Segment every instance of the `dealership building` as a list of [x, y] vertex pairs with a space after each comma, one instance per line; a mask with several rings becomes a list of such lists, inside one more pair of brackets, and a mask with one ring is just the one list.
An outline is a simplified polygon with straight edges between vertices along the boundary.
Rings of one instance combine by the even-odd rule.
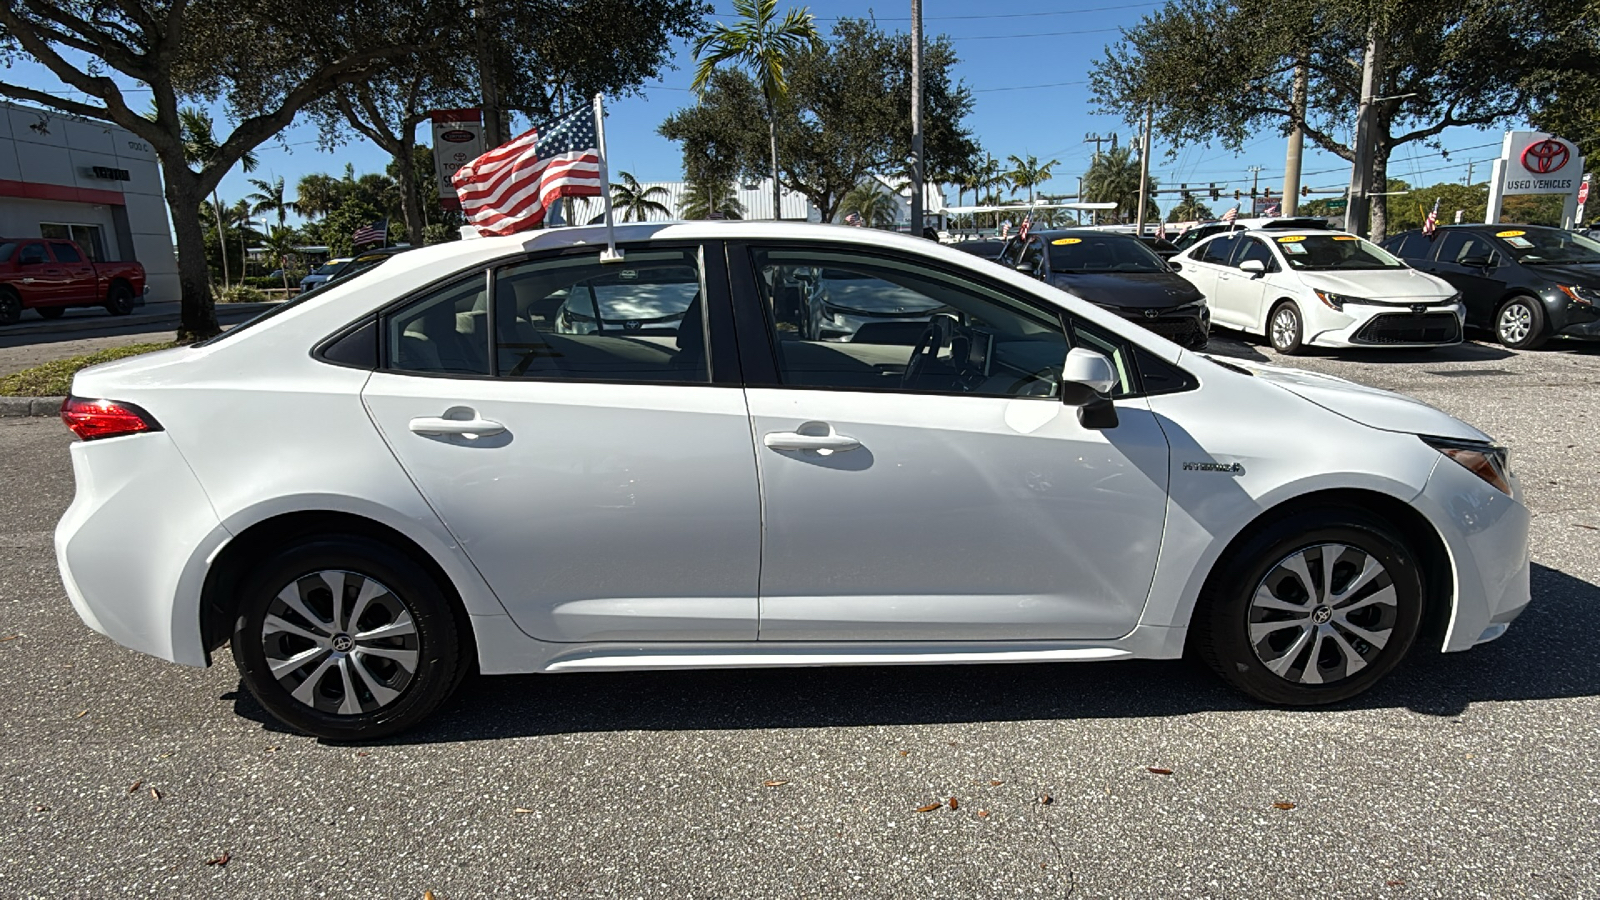
[[11, 103], [0, 104], [0, 237], [71, 238], [97, 261], [140, 261], [147, 272], [149, 302], [177, 300], [181, 291], [158, 158], [145, 141], [115, 125]]

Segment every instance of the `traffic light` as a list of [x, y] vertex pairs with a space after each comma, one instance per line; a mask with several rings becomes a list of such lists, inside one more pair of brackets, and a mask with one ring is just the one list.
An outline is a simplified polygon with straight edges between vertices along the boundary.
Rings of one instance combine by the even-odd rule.
[[1303, 186], [1300, 192], [1302, 197], [1307, 197], [1311, 194], [1311, 189], [1307, 186]]
[[1253, 187], [1250, 192], [1250, 196], [1253, 198], [1257, 197], [1257, 188]]
[[1211, 200], [1215, 201], [1220, 199], [1220, 191], [1214, 183], [1211, 183], [1209, 192]]
[[1192, 194], [1185, 183], [1180, 185], [1181, 198], [1185, 201], [1192, 200]]
[[1242, 198], [1242, 191], [1239, 189], [1235, 189], [1234, 194], [1234, 199], [1239, 200]]

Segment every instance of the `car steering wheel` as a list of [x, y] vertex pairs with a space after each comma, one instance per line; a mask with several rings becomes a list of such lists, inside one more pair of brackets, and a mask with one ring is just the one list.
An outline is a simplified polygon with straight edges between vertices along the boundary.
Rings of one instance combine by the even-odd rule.
[[928, 360], [935, 358], [941, 348], [952, 341], [958, 323], [954, 316], [940, 313], [932, 316], [913, 349], [903, 373], [900, 385], [902, 389], [909, 389], [917, 382], [926, 369]]

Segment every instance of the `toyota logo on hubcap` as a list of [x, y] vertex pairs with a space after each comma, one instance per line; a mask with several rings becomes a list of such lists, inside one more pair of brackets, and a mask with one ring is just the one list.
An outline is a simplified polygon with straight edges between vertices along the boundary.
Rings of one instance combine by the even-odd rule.
[[332, 647], [335, 651], [343, 653], [348, 652], [353, 649], [355, 645], [353, 639], [347, 634], [342, 633], [335, 636], [332, 640]]
[[1325, 624], [1331, 620], [1332, 614], [1332, 609], [1328, 606], [1325, 605], [1317, 607], [1313, 612], [1312, 617], [1313, 622], [1318, 625]]

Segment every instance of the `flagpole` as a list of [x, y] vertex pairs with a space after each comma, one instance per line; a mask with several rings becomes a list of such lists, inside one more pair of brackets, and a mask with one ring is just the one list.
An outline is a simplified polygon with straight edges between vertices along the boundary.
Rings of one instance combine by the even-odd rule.
[[611, 197], [604, 128], [603, 95], [598, 92], [594, 97], [594, 112], [599, 161], [599, 175], [602, 192], [601, 196], [606, 230], [607, 247], [600, 257], [600, 262], [616, 262], [624, 260], [624, 253], [616, 248], [613, 211]]

